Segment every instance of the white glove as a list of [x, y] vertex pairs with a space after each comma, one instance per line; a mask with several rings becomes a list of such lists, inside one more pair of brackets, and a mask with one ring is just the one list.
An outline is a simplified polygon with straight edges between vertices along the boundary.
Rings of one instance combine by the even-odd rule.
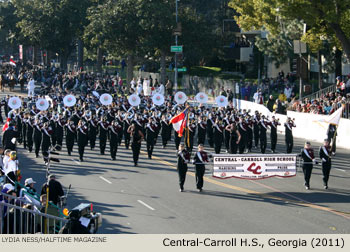
[[322, 158], [323, 163], [324, 162], [327, 162], [325, 158]]
[[11, 141], [14, 145], [16, 142], [16, 138], [12, 138]]

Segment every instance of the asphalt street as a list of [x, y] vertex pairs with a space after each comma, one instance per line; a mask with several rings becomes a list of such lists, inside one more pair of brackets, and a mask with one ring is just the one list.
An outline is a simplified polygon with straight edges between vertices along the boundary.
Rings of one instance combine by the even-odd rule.
[[[68, 156], [64, 146], [59, 157], [61, 162], [52, 164], [51, 172], [55, 174], [66, 190], [71, 183], [72, 187], [68, 200], [69, 209], [83, 202], [93, 203], [94, 210], [103, 213], [103, 224], [98, 233], [134, 233], [149, 234], [172, 233], [325, 233], [350, 233], [350, 158], [348, 150], [338, 149], [333, 161], [328, 190], [323, 190], [321, 165], [315, 166], [311, 180], [311, 190], [305, 190], [303, 183], [303, 174], [299, 167], [297, 177], [287, 178], [272, 178], [254, 181], [235, 179], [220, 180], [211, 176], [211, 165], [207, 165], [203, 192], [196, 191], [193, 165], [189, 165], [185, 186], [185, 192], [179, 192], [178, 179], [176, 168], [176, 153], [173, 141], [166, 149], [162, 149], [158, 138], [158, 144], [155, 148], [153, 160], [147, 158], [145, 142], [143, 144], [138, 168], [133, 166], [131, 150], [126, 150], [123, 143], [119, 148], [116, 161], [110, 160], [108, 144], [105, 156], [100, 155], [98, 146], [93, 151], [87, 146], [84, 161], [80, 163], [76, 144], [72, 156]], [[19, 160], [23, 178], [32, 177], [37, 183], [37, 191], [45, 181], [45, 168], [42, 158], [35, 158], [35, 153], [29, 153], [19, 146]], [[305, 140], [295, 139], [294, 153], [300, 152]], [[279, 135], [277, 150], [284, 153], [284, 136]], [[312, 143], [317, 155], [320, 144]]]

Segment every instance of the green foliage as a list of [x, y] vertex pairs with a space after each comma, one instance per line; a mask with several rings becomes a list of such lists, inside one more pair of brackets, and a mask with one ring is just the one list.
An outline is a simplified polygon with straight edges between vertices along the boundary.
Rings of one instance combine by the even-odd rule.
[[63, 0], [59, 1], [51, 0], [13, 0], [13, 3], [16, 9], [16, 14], [19, 19], [17, 26], [19, 28], [23, 38], [33, 45], [38, 45], [45, 49], [67, 56], [68, 56], [74, 45], [74, 41], [81, 33], [82, 28], [85, 23], [86, 10], [90, 3], [90, 0], [81, 0], [77, 1], [73, 0]]
[[282, 30], [279, 21], [282, 20], [287, 23], [293, 20], [304, 21], [310, 29], [303, 37], [303, 40], [308, 43], [312, 51], [316, 51], [322, 48], [322, 40], [327, 39], [339, 47], [350, 57], [350, 0], [231, 0], [230, 5], [240, 14], [235, 18], [244, 30], [259, 30], [264, 29], [276, 36], [280, 34]]

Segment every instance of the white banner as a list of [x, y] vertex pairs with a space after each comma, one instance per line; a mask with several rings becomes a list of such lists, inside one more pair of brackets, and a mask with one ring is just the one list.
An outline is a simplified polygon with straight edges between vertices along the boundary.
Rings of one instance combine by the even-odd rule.
[[263, 154], [233, 155], [224, 154], [220, 155], [215, 155], [214, 160], [213, 177], [222, 178], [220, 179], [230, 178], [251, 179], [249, 180], [262, 179], [278, 176], [279, 177], [289, 177], [296, 176], [297, 168], [296, 169], [297, 155], [295, 154]]

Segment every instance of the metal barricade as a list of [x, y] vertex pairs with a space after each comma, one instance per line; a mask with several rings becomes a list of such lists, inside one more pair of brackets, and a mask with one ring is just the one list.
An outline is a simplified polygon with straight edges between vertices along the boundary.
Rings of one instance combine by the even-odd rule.
[[0, 193], [4, 200], [0, 202], [0, 234], [31, 234], [38, 233], [53, 234], [57, 234], [62, 227], [68, 222], [68, 219], [63, 218], [59, 216], [59, 210], [51, 206], [51, 211], [53, 208], [53, 212], [57, 211], [57, 216], [41, 212], [41, 207], [36, 204], [29, 203], [25, 199], [2, 193]]

